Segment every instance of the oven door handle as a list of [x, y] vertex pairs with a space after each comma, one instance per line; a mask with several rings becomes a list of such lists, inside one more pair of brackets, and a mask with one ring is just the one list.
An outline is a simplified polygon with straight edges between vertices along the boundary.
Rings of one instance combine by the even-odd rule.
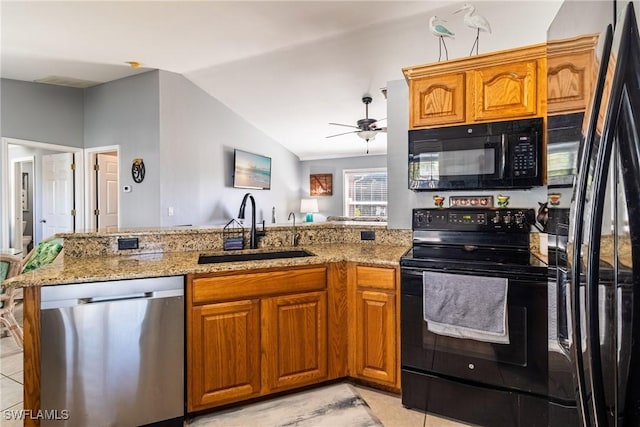
[[402, 268], [401, 269], [401, 274], [405, 274], [407, 275], [419, 277], [423, 277], [423, 271], [425, 270], [419, 269], [411, 269], [404, 267]]

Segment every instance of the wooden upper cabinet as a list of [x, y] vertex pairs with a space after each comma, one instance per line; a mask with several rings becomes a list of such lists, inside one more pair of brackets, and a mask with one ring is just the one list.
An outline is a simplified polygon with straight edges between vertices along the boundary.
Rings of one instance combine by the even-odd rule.
[[454, 60], [404, 68], [403, 72], [409, 84], [410, 110], [409, 129], [442, 126], [545, 116], [546, 82], [544, 77], [546, 69], [546, 45], [535, 45], [526, 47], [467, 57]]
[[547, 72], [547, 110], [549, 114], [568, 113], [584, 111], [590, 100], [598, 68], [594, 62], [593, 50], [597, 41], [597, 35], [589, 35], [582, 37], [549, 42], [548, 47]]
[[411, 116], [410, 121], [415, 126], [430, 126], [448, 123], [463, 123], [466, 117], [465, 112], [465, 73], [456, 73], [456, 74], [440, 76], [411, 81], [412, 105], [410, 111]]
[[473, 110], [473, 116], [475, 120], [497, 120], [509, 117], [522, 117], [533, 116], [538, 112], [537, 105], [537, 60], [513, 63], [483, 68], [472, 72], [473, 78], [473, 89], [471, 95], [471, 103]]

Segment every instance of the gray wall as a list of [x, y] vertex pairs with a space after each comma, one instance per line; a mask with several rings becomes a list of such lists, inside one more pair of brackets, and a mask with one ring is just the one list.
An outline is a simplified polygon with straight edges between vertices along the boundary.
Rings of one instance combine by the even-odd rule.
[[83, 147], [83, 90], [81, 89], [19, 81], [7, 79], [0, 79], [0, 127], [2, 136], [33, 141], [43, 142], [75, 147]]
[[[120, 227], [153, 227], [161, 225], [160, 214], [160, 186], [162, 169], [160, 163], [159, 72], [152, 71], [86, 89], [84, 115], [85, 121], [84, 144], [85, 148], [115, 145], [119, 145]], [[143, 158], [147, 175], [142, 183], [134, 183], [130, 171], [133, 158]], [[133, 191], [126, 194], [122, 191], [122, 185], [132, 185]]]
[[[331, 215], [343, 215], [344, 188], [343, 181], [343, 171], [346, 169], [354, 169], [377, 168], [387, 167], [387, 163], [386, 156], [380, 155], [366, 156], [305, 161], [301, 161], [302, 177], [303, 184], [302, 189], [302, 198], [309, 198], [310, 186], [309, 174], [332, 173], [333, 196], [329, 196], [317, 197], [319, 209], [320, 213], [315, 215], [318, 220], [322, 220]], [[299, 210], [299, 205], [294, 211]], [[389, 188], [392, 188], [389, 182]], [[389, 194], [393, 192], [389, 190]]]
[[[547, 32], [548, 40], [560, 40], [588, 34], [598, 34], [604, 30], [607, 24], [613, 22], [613, 1], [609, 0], [598, 1], [594, 0], [590, 1], [565, 1], [557, 13]], [[621, 8], [624, 4], [618, 1], [618, 7]], [[580, 15], [580, 19], [575, 18]]]
[[[299, 203], [301, 180], [299, 158], [181, 75], [168, 72], [160, 71], [160, 166], [162, 171], [160, 187], [161, 201], [161, 226], [190, 224], [195, 225], [225, 224], [228, 220], [237, 216], [239, 207], [244, 194], [249, 191], [255, 198], [257, 209], [257, 220], [271, 222], [273, 206], [276, 210], [276, 221], [285, 223], [287, 214]], [[272, 158], [271, 190], [249, 190], [233, 188], [233, 148], [265, 155]], [[168, 216], [168, 207], [173, 207], [174, 216]]]

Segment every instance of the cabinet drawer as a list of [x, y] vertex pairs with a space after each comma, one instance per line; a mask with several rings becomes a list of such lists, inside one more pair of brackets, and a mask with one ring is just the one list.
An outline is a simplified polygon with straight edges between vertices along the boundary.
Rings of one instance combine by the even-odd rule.
[[245, 273], [207, 277], [197, 277], [192, 280], [192, 297], [193, 304], [200, 304], [215, 301], [259, 297], [280, 294], [321, 290], [326, 289], [326, 266], [288, 270], [278, 270], [254, 273]]
[[392, 268], [376, 267], [364, 266], [358, 265], [356, 268], [356, 285], [359, 287], [364, 287], [381, 289], [394, 290], [396, 287], [396, 283], [395, 279], [396, 275], [396, 270]]

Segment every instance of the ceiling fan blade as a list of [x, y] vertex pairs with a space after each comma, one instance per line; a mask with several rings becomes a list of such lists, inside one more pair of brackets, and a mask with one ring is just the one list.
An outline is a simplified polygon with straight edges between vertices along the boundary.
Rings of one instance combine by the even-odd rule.
[[353, 131], [349, 132], [346, 132], [333, 135], [328, 136], [325, 138], [330, 138], [343, 135], [355, 133], [360, 132], [358, 131]]
[[335, 125], [340, 126], [349, 127], [357, 129], [360, 129], [356, 126], [351, 125], [336, 123], [329, 123], [329, 125]]

